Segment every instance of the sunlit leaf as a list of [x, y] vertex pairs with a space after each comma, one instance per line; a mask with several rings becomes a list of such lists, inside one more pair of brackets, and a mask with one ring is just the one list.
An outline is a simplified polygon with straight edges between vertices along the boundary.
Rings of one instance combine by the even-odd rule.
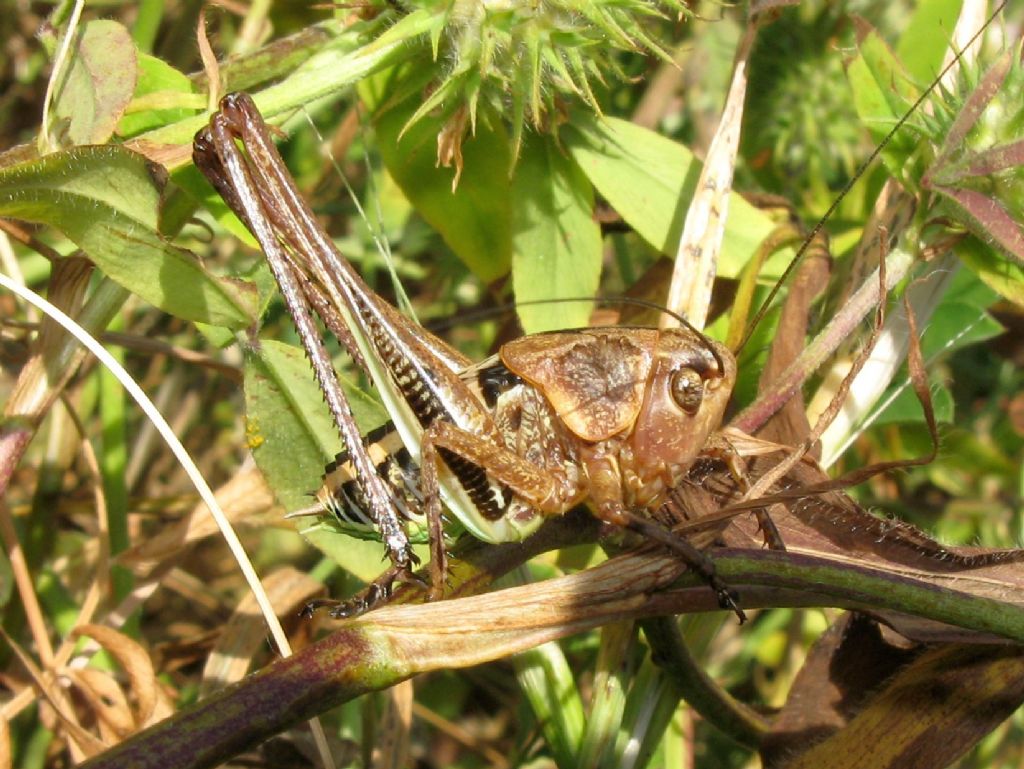
[[956, 253], [966, 266], [976, 274], [991, 289], [1018, 306], [1024, 307], [1024, 271], [1019, 264], [1001, 258], [997, 252], [976, 240], [968, 239], [957, 245]]
[[[588, 326], [592, 304], [578, 299], [593, 297], [597, 290], [601, 271], [602, 247], [600, 228], [592, 217], [593, 193], [590, 184], [573, 161], [567, 157], [550, 137], [535, 136], [524, 144], [512, 183], [514, 244], [513, 281], [519, 317], [526, 333]], [[575, 301], [529, 305], [530, 302], [566, 298]]]
[[[257, 347], [250, 349], [246, 357], [245, 377], [247, 436], [255, 459], [286, 507], [293, 509], [310, 505], [309, 493], [316, 490], [326, 465], [343, 447], [302, 348], [270, 340], [262, 340]], [[361, 429], [369, 430], [385, 421], [386, 414], [380, 404], [345, 381], [343, 385]]]
[[0, 215], [51, 225], [71, 239], [111, 278], [159, 308], [185, 319], [236, 328], [250, 325], [255, 317], [256, 289], [244, 282], [212, 276], [192, 253], [169, 243], [159, 232], [160, 205], [165, 178], [161, 168], [122, 147], [78, 147], [0, 171]]
[[[692, 198], [700, 171], [699, 164], [687, 148], [652, 131], [620, 119], [582, 116], [562, 129], [562, 137], [572, 156], [597, 190], [638, 234], [659, 251], [674, 256], [689, 202]], [[723, 277], [736, 277], [774, 226], [770, 219], [738, 195], [730, 196], [729, 213], [718, 271]], [[765, 275], [777, 275], [779, 266], [770, 262]]]
[[905, 69], [923, 85], [934, 80], [944, 63], [944, 59], [949, 43], [963, 4], [963, 0], [923, 0], [917, 3], [905, 33], [901, 36], [896, 49], [896, 55], [903, 63]]
[[511, 207], [508, 178], [511, 159], [509, 141], [504, 129], [478, 125], [475, 135], [463, 138], [461, 146], [463, 169], [456, 190], [451, 190], [456, 169], [437, 166], [437, 137], [442, 128], [440, 121], [428, 116], [407, 127], [409, 118], [417, 104], [410, 102], [401, 107], [384, 111], [375, 120], [379, 149], [389, 172], [422, 217], [439, 232], [451, 249], [483, 281], [490, 282], [507, 273], [511, 262], [512, 248]]
[[137, 55], [135, 45], [128, 31], [120, 24], [111, 20], [95, 20], [86, 23], [80, 32], [63, 87], [58, 91], [54, 104], [54, 113], [57, 118], [67, 121], [66, 134], [71, 143], [78, 145], [103, 143], [111, 137], [131, 98], [136, 85], [137, 74]]
[[[861, 39], [858, 48], [858, 54], [847, 67], [847, 75], [854, 97], [854, 104], [861, 121], [869, 131], [874, 142], [882, 142], [909, 107], [915, 95], [915, 91], [902, 64], [886, 43], [871, 29]], [[890, 172], [898, 175], [906, 158], [917, 146], [916, 138], [909, 131], [905, 130], [892, 138], [882, 154], [882, 158]]]
[[[145, 103], [151, 105], [141, 109], [132, 109], [137, 105], [129, 103], [127, 113], [122, 117], [117, 128], [119, 135], [128, 137], [183, 119], [193, 114], [195, 110], [186, 105], [176, 106], [173, 100], [193, 95], [192, 81], [183, 73], [162, 60], [147, 54], [139, 54], [138, 63], [138, 79], [133, 96], [137, 103], [141, 97], [150, 97]], [[167, 105], [157, 106], [157, 97]]]

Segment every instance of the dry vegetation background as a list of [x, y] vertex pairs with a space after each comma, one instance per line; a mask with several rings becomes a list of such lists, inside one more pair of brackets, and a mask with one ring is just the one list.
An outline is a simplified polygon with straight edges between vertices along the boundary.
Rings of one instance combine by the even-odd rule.
[[[327, 595], [349, 595], [381, 569], [381, 547], [325, 528], [302, 535], [284, 513], [307, 503], [326, 459], [339, 449], [293, 331], [253, 242], [190, 164], [190, 136], [209, 117], [211, 72], [225, 91], [245, 89], [282, 126], [282, 155], [343, 252], [382, 296], [399, 302], [398, 284], [423, 322], [479, 361], [516, 333], [513, 300], [628, 295], [663, 304], [680, 226], [679, 194], [690, 194], [725, 101], [734, 55], [748, 29], [744, 9], [702, 3], [688, 18], [675, 6], [634, 2], [497, 10], [483, 20], [468, 4], [89, 2], [77, 20], [62, 80], [50, 91], [51, 65], [74, 15], [75, 4], [10, 0], [0, 15], [0, 270], [78, 317], [128, 370], [171, 423], [236, 528], [308, 677], [263, 679], [263, 699], [340, 701], [339, 670], [375, 690], [419, 670], [432, 672], [329, 709], [303, 701], [304, 716], [321, 711], [326, 750], [285, 712], [262, 737], [217, 744], [216, 726], [252, 728], [251, 711], [205, 710], [214, 726], [170, 722], [167, 743], [139, 748], [154, 764], [212, 745], [205, 759], [175, 758], [174, 766], [209, 765], [211, 755], [231, 766], [319, 766], [326, 751], [339, 766], [1021, 766], [1024, 660], [1006, 637], [1024, 641], [1019, 565], [950, 577], [921, 543], [909, 565], [869, 544], [911, 541], [888, 517], [908, 522], [949, 545], [1014, 548], [1024, 534], [1021, 8], [1008, 9], [994, 22], [974, 67], [914, 119], [840, 205], [829, 222], [831, 280], [818, 296], [794, 300], [800, 319], [779, 320], [778, 301], [740, 356], [741, 377], [730, 417], [756, 402], [759, 379], [781, 322], [794, 355], [849, 306], [851, 287], [869, 284], [881, 231], [908, 253], [908, 276], [944, 275], [924, 307], [922, 344], [940, 434], [938, 456], [928, 464], [876, 476], [825, 503], [825, 534], [782, 511], [782, 532], [812, 553], [858, 553], [832, 571], [723, 556], [721, 572], [736, 575], [752, 620], [740, 627], [730, 614], [686, 614], [680, 619], [631, 623], [656, 612], [653, 603], [602, 615], [598, 600], [571, 634], [562, 592], [533, 597], [564, 612], [551, 641], [508, 646], [508, 657], [487, 617], [438, 604], [407, 616], [441, 632], [469, 626], [464, 648], [435, 656], [400, 645], [373, 613], [346, 638], [366, 654], [350, 659], [335, 645], [306, 648], [337, 626], [298, 616], [306, 601]], [[110, 372], [46, 325], [38, 311], [0, 290], [0, 766], [127, 765], [105, 751], [279, 656], [234, 559], [181, 465]], [[749, 84], [710, 334], [723, 339], [751, 320], [736, 307], [746, 275], [757, 307], [792, 253], [904, 108], [930, 79], [962, 4], [939, 2], [802, 2], [764, 23], [748, 63]], [[847, 427], [852, 442], [824, 439], [838, 456], [836, 474], [928, 454], [933, 440], [904, 369], [894, 370], [869, 428]], [[518, 579], [541, 581], [605, 561], [583, 515], [549, 531], [537, 558], [515, 566]], [[535, 306], [520, 316], [527, 329], [651, 322], [617, 306]], [[821, 411], [871, 323], [832, 341], [830, 364], [803, 377], [805, 399]], [[627, 562], [609, 585], [637, 573], [661, 588], [679, 575], [650, 555]], [[541, 77], [521, 64], [527, 58], [504, 37], [524, 26], [537, 34]], [[523, 612], [519, 639], [536, 629], [529, 593], [516, 594], [526, 608], [500, 601], [489, 617]], [[575, 246], [551, 265], [528, 259], [556, 240], [555, 220]], [[707, 505], [736, 501], [717, 469], [702, 480]], [[989, 67], [1009, 62], [990, 102], [970, 101]], [[875, 609], [904, 635], [831, 606]], [[516, 560], [484, 552], [481, 571], [488, 579]], [[711, 608], [696, 590], [660, 611]], [[378, 408], [366, 393], [353, 395], [360, 418], [379, 420]], [[780, 250], [761, 270], [748, 267], [770, 237]], [[797, 444], [790, 425], [762, 437]], [[938, 629], [917, 618], [954, 620], [960, 630]], [[596, 107], [617, 127], [597, 134]], [[872, 564], [883, 575], [872, 583], [856, 568]], [[459, 170], [436, 166], [437, 144]], [[338, 366], [356, 387], [352, 364], [339, 354]], [[981, 119], [956, 123], [972, 104]]]

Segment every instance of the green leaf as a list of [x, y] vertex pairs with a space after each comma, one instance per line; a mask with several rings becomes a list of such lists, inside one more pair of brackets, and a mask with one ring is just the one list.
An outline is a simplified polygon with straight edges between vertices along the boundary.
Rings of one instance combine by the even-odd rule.
[[[191, 80], [183, 73], [162, 60], [147, 54], [138, 54], [138, 81], [135, 87], [133, 102], [129, 104], [127, 112], [121, 119], [117, 127], [118, 135], [125, 137], [130, 137], [149, 130], [178, 121], [195, 114], [196, 110], [186, 106], [174, 106], [174, 101], [184, 95], [192, 96], [193, 92]], [[151, 97], [140, 103], [152, 105], [141, 109], [135, 109], [142, 96]], [[168, 106], [155, 107], [156, 97], [162, 97]]]
[[[872, 428], [893, 424], [915, 424], [925, 422], [922, 407], [913, 388], [908, 385], [899, 390], [895, 396], [872, 423]], [[937, 423], [951, 423], [954, 415], [954, 400], [948, 387], [937, 378], [931, 378], [930, 389], [934, 413]], [[879, 402], [886, 402], [897, 390], [898, 386], [891, 386], [883, 395]]]
[[202, 208], [209, 212], [217, 222], [232, 235], [254, 250], [260, 250], [258, 242], [202, 174], [193, 164], [176, 169], [171, 175], [173, 183], [186, 192]]
[[517, 677], [520, 687], [527, 697], [558, 767], [575, 766], [574, 758], [578, 753], [586, 720], [578, 687], [569, 664], [557, 643], [551, 641], [519, 654], [513, 658]]
[[88, 146], [52, 154], [41, 159], [0, 170], [0, 215], [54, 226], [74, 242], [112, 279], [165, 311], [185, 319], [236, 328], [248, 326], [255, 318], [256, 289], [245, 282], [211, 276], [191, 252], [172, 245], [160, 235], [158, 226], [161, 198], [165, 181], [162, 168], [119, 146], [94, 147]]
[[577, 755], [576, 766], [599, 766], [601, 762], [613, 758], [616, 741], [624, 727], [623, 720], [629, 683], [636, 675], [634, 624], [629, 622], [614, 623], [602, 628], [595, 672], [593, 693]]
[[[939, 312], [944, 312], [946, 303], [961, 305], [971, 308], [978, 314], [985, 313], [998, 299], [998, 295], [974, 274], [967, 270], [958, 270], [946, 291], [939, 306]], [[974, 241], [964, 240], [956, 246], [958, 254], [962, 245]]]
[[963, 4], [962, 0], [921, 0], [916, 6], [910, 22], [898, 43], [896, 53], [907, 71], [916, 78], [921, 85], [931, 82], [940, 72]]
[[513, 208], [513, 285], [523, 328], [528, 333], [588, 326], [592, 303], [573, 301], [523, 306], [527, 302], [552, 299], [592, 297], [597, 293], [602, 261], [602, 245], [600, 228], [593, 218], [593, 190], [577, 165], [561, 150], [551, 136], [533, 136], [524, 144], [512, 184], [511, 196]]
[[[847, 68], [847, 74], [858, 115], [876, 143], [881, 142], [912, 104], [916, 94], [903, 65], [883, 40], [872, 29], [859, 43], [858, 54]], [[894, 136], [881, 155], [889, 171], [898, 177], [906, 159], [918, 143], [907, 129]]]
[[[385, 549], [379, 539], [361, 539], [340, 532], [331, 527], [330, 521], [322, 520], [299, 528], [299, 533], [311, 544], [346, 571], [365, 583], [369, 583], [381, 575], [388, 565]], [[413, 548], [414, 552], [421, 561], [429, 560], [429, 549], [414, 543]]]
[[326, 463], [343, 448], [301, 348], [270, 340], [262, 340], [257, 347], [247, 350], [244, 367], [244, 385], [246, 408], [246, 436], [253, 457], [280, 502], [289, 510], [307, 507], [312, 503], [310, 495], [318, 488]]
[[[305, 507], [310, 503], [308, 495], [318, 487], [326, 464], [344, 448], [302, 348], [271, 340], [261, 340], [259, 345], [247, 351], [244, 378], [246, 405], [247, 437], [255, 460], [283, 504], [290, 509]], [[379, 403], [349, 383], [342, 382], [357, 421], [364, 432], [385, 422], [388, 416]]]
[[104, 143], [111, 137], [129, 102], [135, 89], [137, 76], [137, 55], [135, 45], [128, 31], [116, 21], [97, 20], [86, 23], [80, 32], [63, 87], [58, 91], [54, 104], [54, 116], [67, 122], [67, 138], [75, 145]]
[[1006, 299], [1020, 307], [1024, 307], [1024, 270], [1021, 266], [1002, 257], [997, 252], [971, 237], [957, 245], [956, 252], [961, 261], [990, 288]]
[[646, 660], [637, 673], [631, 680], [617, 742], [613, 750], [607, 753], [599, 767], [605, 769], [620, 767], [629, 762], [635, 761], [634, 766], [648, 766], [652, 755], [661, 741], [667, 727], [680, 701], [680, 695], [670, 676], [659, 666]]
[[477, 126], [476, 134], [462, 139], [463, 171], [456, 190], [452, 191], [455, 169], [437, 167], [437, 137], [442, 128], [441, 122], [432, 116], [425, 116], [409, 127], [408, 120], [417, 106], [416, 100], [410, 100], [398, 108], [387, 110], [374, 116], [380, 152], [389, 172], [417, 211], [442, 237], [455, 254], [483, 281], [490, 282], [506, 274], [510, 268], [512, 249], [511, 203], [509, 195], [510, 146], [508, 136], [502, 127]]
[[[254, 459], [282, 504], [289, 510], [306, 508], [313, 502], [310, 496], [321, 484], [325, 463], [334, 458], [343, 447], [302, 348], [270, 340], [264, 340], [247, 352], [244, 373], [247, 437]], [[383, 549], [379, 541], [365, 541], [341, 534], [327, 521], [314, 521], [310, 524], [302, 524], [301, 533], [324, 554], [364, 581], [370, 581], [382, 572]], [[380, 404], [347, 382], [342, 383], [359, 426], [366, 431], [384, 422], [387, 416]]]
[[[700, 172], [700, 164], [686, 147], [625, 120], [579, 115], [560, 132], [566, 147], [597, 190], [641, 237], [661, 253], [674, 254], [681, 233], [686, 211], [695, 189]], [[756, 209], [736, 193], [730, 195], [729, 212], [718, 273], [725, 277], [736, 277], [774, 226], [769, 217]], [[770, 260], [766, 276], [777, 276], [787, 260], [783, 258]]]
[[972, 306], [955, 302], [944, 302], [931, 320], [922, 340], [922, 351], [927, 358], [940, 353], [944, 355], [961, 348], [996, 337], [1004, 331], [1003, 326], [984, 312]]

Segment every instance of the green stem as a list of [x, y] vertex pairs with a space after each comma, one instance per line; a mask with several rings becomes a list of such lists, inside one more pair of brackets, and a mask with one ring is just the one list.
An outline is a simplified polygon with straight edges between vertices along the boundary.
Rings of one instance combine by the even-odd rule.
[[[280, 82], [261, 91], [252, 94], [262, 114], [268, 119], [344, 89], [371, 74], [419, 53], [421, 47], [409, 44], [429, 32], [437, 19], [426, 12], [418, 11], [403, 17], [387, 31], [366, 45], [351, 50], [344, 46], [352, 44], [352, 37], [343, 37], [324, 47]], [[196, 132], [208, 123], [209, 116], [204, 114], [191, 117], [138, 136], [135, 140], [159, 144], [190, 144]]]
[[[1024, 606], [966, 592], [970, 571], [955, 569], [944, 575], [951, 584], [964, 584], [964, 591], [954, 590], [923, 579], [856, 564], [834, 561], [825, 557], [766, 551], [751, 555], [731, 555], [727, 558], [715, 558], [723, 579], [730, 584], [756, 586], [757, 595], [744, 594], [744, 605], [772, 606], [825, 605], [869, 611], [888, 610], [978, 632], [996, 635], [1024, 644]], [[772, 601], [770, 597], [776, 588], [797, 590], [804, 594], [801, 600]], [[1003, 591], [1007, 596], [1017, 595], [1020, 587], [1007, 581]], [[754, 598], [754, 603], [747, 604], [747, 596]]]
[[[160, 723], [83, 765], [92, 769], [111, 769], [124, 766], [193, 769], [213, 766], [283, 730], [365, 692], [390, 686], [418, 673], [477, 665], [616, 621], [715, 609], [715, 596], [674, 558], [635, 552], [571, 576], [474, 597], [414, 606], [390, 606], [345, 623], [333, 635]], [[774, 606], [831, 606], [892, 610], [1024, 642], [1024, 607], [940, 587], [929, 582], [824, 557], [772, 551], [723, 550], [716, 554], [716, 566], [721, 577], [740, 591], [746, 609]], [[971, 585], [970, 579], [957, 571], [957, 584]], [[1007, 594], [1012, 594], [1016, 586], [1006, 583]]]
[[[258, 50], [235, 57], [221, 63], [220, 77], [221, 83], [226, 92], [250, 89], [255, 86], [287, 75], [295, 70], [313, 55], [337, 38], [345, 31], [345, 25], [338, 20], [330, 20], [303, 29], [289, 36], [269, 42]], [[209, 91], [208, 73], [200, 72], [189, 76], [197, 93]]]
[[700, 716], [737, 742], [747, 747], [756, 748], [769, 728], [768, 722], [751, 708], [733, 697], [710, 678], [693, 657], [682, 636], [675, 617], [657, 617], [642, 621], [641, 626], [652, 649], [652, 656], [658, 666], [668, 674], [682, 697]]
[[138, 4], [136, 21], [131, 30], [132, 37], [140, 51], [148, 53], [152, 51], [163, 13], [165, 3], [161, 0], [141, 0]]

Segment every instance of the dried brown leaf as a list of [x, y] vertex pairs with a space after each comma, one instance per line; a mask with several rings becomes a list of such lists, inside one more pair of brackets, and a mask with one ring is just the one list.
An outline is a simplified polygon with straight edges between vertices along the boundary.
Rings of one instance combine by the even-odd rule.
[[118, 682], [113, 675], [105, 671], [89, 668], [63, 670], [63, 674], [77, 690], [79, 695], [89, 707], [99, 726], [103, 741], [109, 744], [117, 741], [136, 730], [136, 723], [128, 701]]
[[203, 69], [209, 85], [208, 98], [208, 107], [211, 112], [215, 111], [222, 92], [222, 83], [219, 63], [206, 34], [206, 7], [201, 7], [199, 13], [197, 23], [197, 43], [203, 65]]
[[190, 143], [176, 144], [157, 143], [141, 138], [135, 138], [124, 143], [127, 148], [170, 170], [177, 169], [191, 161], [192, 148]]
[[1024, 702], [1024, 650], [1018, 647], [988, 647], [972, 645], [950, 644], [925, 650], [891, 678], [842, 729], [830, 738], [815, 745], [793, 761], [773, 765], [796, 769], [826, 766], [836, 769], [870, 766], [879, 769], [943, 769], [960, 757]]
[[147, 652], [138, 642], [111, 628], [102, 625], [88, 624], [76, 627], [71, 633], [75, 636], [87, 636], [99, 643], [107, 652], [111, 654], [126, 673], [128, 680], [128, 688], [135, 702], [135, 723], [140, 725], [148, 722], [156, 705], [158, 684], [152, 662]]
[[[247, 465], [216, 491], [215, 496], [229, 521], [236, 524], [241, 523], [260, 525], [283, 519], [283, 511], [277, 503], [261, 472], [255, 465]], [[184, 547], [219, 532], [218, 528], [205, 503], [200, 503], [182, 520], [141, 541], [118, 557], [119, 563], [132, 566], [155, 562], [160, 562], [173, 557]]]
[[[800, 267], [789, 290], [770, 351], [761, 376], [762, 389], [765, 384], [774, 381], [798, 356], [803, 351], [808, 329], [808, 320], [811, 304], [827, 284], [830, 268], [827, 253], [816, 253], [808, 255]], [[802, 399], [794, 396], [757, 432], [762, 439], [797, 446], [810, 434], [810, 427]]]
[[382, 693], [377, 700], [382, 706], [374, 718], [373, 751], [370, 765], [376, 769], [402, 769], [409, 765], [409, 756], [414, 690], [413, 681], [409, 680], [400, 683]]
[[[79, 724], [63, 690], [55, 684], [52, 676], [45, 675], [26, 652], [0, 627], [0, 634], [28, 672], [36, 689], [40, 695], [41, 699], [50, 708], [43, 708], [40, 717], [43, 722], [55, 719], [66, 731], [71, 742], [72, 754], [90, 756], [102, 753], [107, 745], [90, 733]], [[47, 727], [54, 729], [55, 723]]]
[[[684, 316], [698, 328], [703, 328], [706, 321], [723, 238], [738, 151], [747, 83], [747, 66], [761, 21], [751, 18], [737, 49], [732, 78], [720, 122], [708, 149], [695, 194], [688, 208], [676, 255], [675, 268], [666, 303], [669, 309]], [[678, 323], [670, 314], [663, 314], [659, 324], [662, 329]]]
[[[22, 417], [35, 424], [46, 414], [61, 391], [77, 370], [86, 352], [78, 345], [67, 347], [67, 333], [53, 319], [45, 318], [31, 358], [21, 371], [14, 389], [4, 407], [4, 417]], [[50, 301], [73, 317], [77, 314], [92, 272], [92, 263], [85, 258], [69, 257], [54, 263], [50, 283]]]
[[896, 671], [920, 653], [920, 649], [910, 649], [885, 638], [879, 626], [865, 616], [854, 613], [844, 613], [814, 644], [790, 689], [785, 705], [774, 719], [760, 749], [765, 768], [770, 769], [784, 764], [809, 746], [828, 738], [845, 726], [872, 692]]

